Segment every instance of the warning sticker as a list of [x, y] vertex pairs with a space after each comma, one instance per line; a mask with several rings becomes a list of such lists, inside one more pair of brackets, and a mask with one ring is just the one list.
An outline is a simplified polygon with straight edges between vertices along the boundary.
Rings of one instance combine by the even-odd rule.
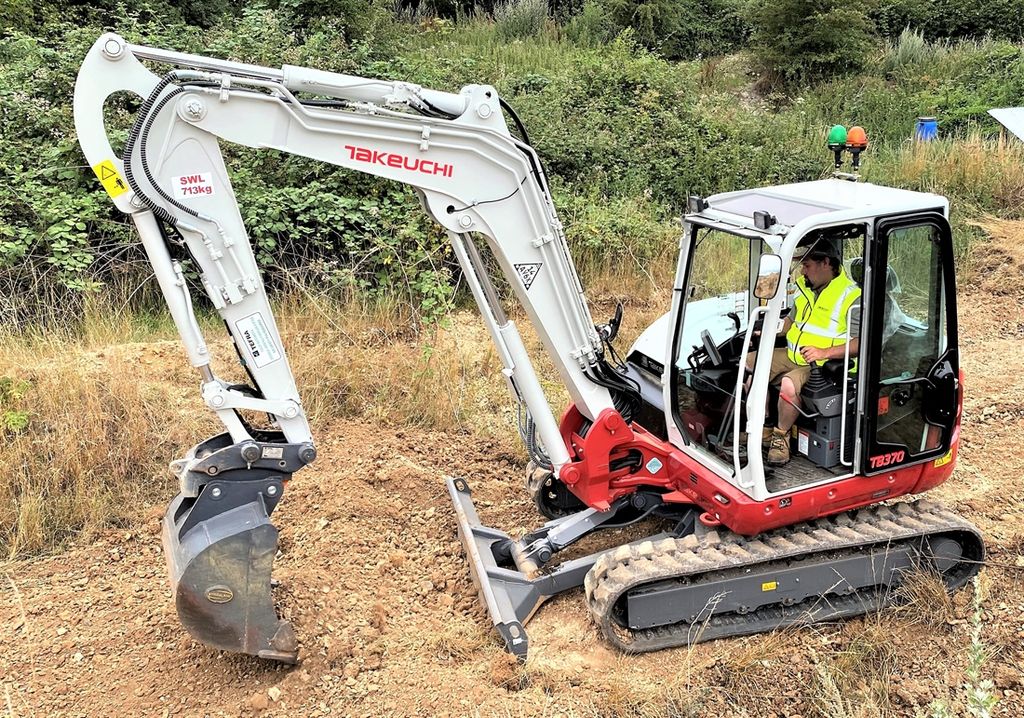
[[213, 181], [211, 173], [199, 173], [189, 175], [174, 177], [172, 179], [173, 188], [176, 198], [181, 199], [185, 199], [194, 197], [211, 196], [215, 194]]
[[809, 449], [809, 433], [804, 431], [798, 431], [798, 452], [806, 456], [808, 455]]
[[514, 265], [515, 269], [519, 275], [526, 289], [529, 290], [539, 272], [542, 265], [541, 263], [525, 263]]
[[778, 585], [776, 581], [771, 581], [769, 582], [762, 582], [761, 587], [762, 592], [776, 591]]
[[946, 465], [952, 461], [952, 449], [943, 456], [935, 460], [933, 465], [936, 467], [940, 467]]
[[94, 166], [93, 170], [104, 188], [111, 198], [115, 198], [128, 191], [128, 187], [118, 171], [112, 160], [107, 159]]
[[236, 327], [243, 340], [244, 344], [257, 368], [262, 368], [283, 358], [272, 335], [261, 314], [257, 312], [235, 322]]

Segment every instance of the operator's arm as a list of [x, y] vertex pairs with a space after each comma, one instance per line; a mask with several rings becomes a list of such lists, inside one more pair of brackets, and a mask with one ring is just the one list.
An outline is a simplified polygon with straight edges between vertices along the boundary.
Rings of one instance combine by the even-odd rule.
[[[829, 348], [819, 348], [807, 346], [800, 349], [802, 355], [806, 361], [810, 362], [833, 359], [844, 359], [846, 352], [846, 344], [840, 344]], [[849, 341], [849, 349], [851, 357], [856, 357], [859, 350], [859, 337], [855, 337]]]

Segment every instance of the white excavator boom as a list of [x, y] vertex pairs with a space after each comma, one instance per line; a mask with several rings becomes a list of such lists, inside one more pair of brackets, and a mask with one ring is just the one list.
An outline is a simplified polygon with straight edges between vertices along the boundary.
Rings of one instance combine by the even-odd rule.
[[[292, 66], [273, 69], [133, 45], [114, 33], [99, 37], [79, 70], [74, 99], [75, 125], [83, 152], [118, 208], [134, 221], [189, 358], [202, 375], [201, 395], [228, 431], [203, 443], [171, 465], [182, 486], [166, 517], [164, 541], [180, 616], [194, 635], [210, 644], [288, 661], [295, 657], [294, 636], [285, 622], [278, 622], [269, 599], [269, 570], [276, 548], [276, 531], [268, 520], [291, 473], [316, 458], [313, 440], [220, 149], [222, 141], [299, 155], [408, 184], [416, 190], [425, 211], [444, 227], [499, 354], [513, 395], [527, 408], [526, 442], [531, 455], [557, 473], [571, 458], [515, 325], [504, 314], [472, 235], [483, 238], [536, 329], [579, 412], [592, 419], [615, 404], [612, 393], [630, 389], [604, 364], [602, 337], [591, 318], [539, 160], [530, 146], [510, 135], [495, 88], [470, 84], [458, 93], [431, 91], [410, 83], [375, 80]], [[205, 294], [226, 323], [253, 387], [234, 387], [215, 375], [181, 265], [171, 257], [170, 243], [183, 245], [194, 260]], [[109, 95], [127, 90], [144, 99], [120, 157], [112, 150], [102, 108]], [[280, 432], [256, 431], [243, 420], [240, 409], [268, 413]], [[143, 66], [141, 59], [176, 67], [161, 77]], [[241, 640], [242, 624], [262, 626], [251, 639]]]

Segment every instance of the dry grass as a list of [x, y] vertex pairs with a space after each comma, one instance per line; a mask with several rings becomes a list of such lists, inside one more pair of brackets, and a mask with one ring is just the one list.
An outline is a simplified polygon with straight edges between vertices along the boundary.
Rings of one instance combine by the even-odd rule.
[[[9, 468], [0, 482], [0, 555], [28, 554], [51, 549], [78, 535], [89, 537], [105, 526], [133, 524], [155, 503], [164, 503], [175, 491], [166, 463], [222, 428], [198, 398], [196, 373], [189, 367], [169, 320], [126, 311], [122, 305], [96, 297], [88, 301], [76, 326], [52, 324], [45, 330], [0, 332], [0, 461]], [[495, 443], [501, 451], [525, 458], [515, 431], [515, 409], [502, 379], [500, 362], [479, 316], [470, 310], [454, 313], [438, 325], [421, 326], [403, 302], [338, 302], [297, 287], [275, 310], [303, 402], [316, 434], [325, 423], [340, 417], [360, 417], [384, 426], [414, 426], [470, 431]], [[655, 264], [630, 287], [612, 271], [594, 273], [601, 299], [595, 311], [597, 322], [607, 320], [619, 299], [630, 304], [619, 346], [624, 348], [667, 307], [669, 292], [663, 290], [664, 304], [655, 308], [643, 301], [670, 284], [672, 261]], [[557, 417], [568, 397], [527, 320], [513, 311]], [[218, 320], [203, 321], [218, 375], [234, 383], [246, 380]]]
[[892, 163], [883, 170], [886, 176], [879, 180], [885, 183], [932, 192], [950, 197], [956, 212], [963, 213], [965, 208], [963, 200], [978, 206], [1000, 207], [1010, 214], [1019, 214], [1024, 208], [1024, 145], [1016, 140], [1007, 141], [988, 139], [978, 134], [963, 139], [907, 143], [897, 151]]
[[970, 280], [983, 291], [998, 296], [1016, 295], [1021, 293], [1020, 279], [1021, 273], [1024, 268], [1024, 223], [1020, 220], [1006, 220], [990, 216], [986, 216], [970, 223], [984, 232], [990, 239], [977, 245], [979, 251], [972, 252], [971, 275]]
[[957, 611], [952, 597], [939, 577], [930, 572], [915, 572], [906, 577], [896, 590], [896, 605], [886, 611], [902, 623], [928, 626], [936, 628], [946, 626], [957, 617]]
[[461, 312], [450, 315], [439, 325], [417, 326], [401, 305], [367, 305], [354, 302], [343, 307], [307, 294], [284, 301], [277, 312], [282, 334], [303, 403], [315, 429], [334, 418], [361, 417], [383, 426], [414, 426], [452, 430], [469, 430], [498, 438], [508, 434], [514, 421], [514, 409], [500, 376], [500, 363], [482, 323], [475, 313]]
[[600, 718], [694, 718], [707, 714], [708, 687], [693, 688], [674, 681], [658, 686], [645, 682], [626, 679], [610, 679], [600, 700], [595, 702], [588, 714]]
[[[198, 380], [175, 339], [127, 316], [94, 305], [76, 329], [52, 327], [45, 333], [5, 333], [0, 339], [0, 460], [9, 468], [0, 484], [0, 554], [27, 554], [53, 547], [78, 534], [89, 536], [104, 526], [128, 524], [141, 517], [149, 503], [164, 501], [175, 492], [166, 464], [197, 442], [223, 429], [198, 398]], [[503, 385], [490, 387], [499, 368], [486, 336], [476, 337], [468, 326], [471, 318], [458, 315], [451, 318], [452, 328], [436, 327], [412, 332], [398, 308], [383, 306], [316, 307], [308, 299], [285, 301], [278, 314], [300, 392], [314, 426], [339, 416], [361, 416], [385, 425], [466, 426], [470, 415], [513, 416]], [[230, 382], [245, 379], [226, 339], [211, 340], [215, 371]], [[210, 339], [223, 336], [218, 322], [205, 327]], [[125, 342], [148, 334], [151, 342]]]
[[14, 554], [44, 550], [80, 533], [90, 534], [104, 526], [131, 521], [147, 500], [167, 492], [169, 481], [164, 468], [172, 453], [197, 433], [199, 421], [191, 420], [187, 411], [182, 411], [181, 377], [167, 374], [172, 362], [158, 362], [155, 375], [145, 369], [161, 352], [160, 348], [142, 356], [129, 345], [97, 350], [91, 329], [78, 336], [58, 329], [45, 336], [0, 335], [0, 371], [8, 390], [0, 393], [0, 460], [7, 469], [0, 484], [0, 553]]
[[892, 677], [897, 659], [890, 628], [880, 621], [868, 620], [845, 625], [843, 631], [849, 640], [845, 648], [827, 654], [816, 663], [809, 697], [814, 708], [822, 718], [874, 718], [891, 714]]
[[783, 660], [788, 648], [798, 642], [798, 629], [785, 628], [751, 638], [735, 639], [729, 642], [728, 651], [723, 653], [720, 662], [722, 668], [721, 688], [740, 704], [746, 704], [758, 696], [770, 694], [776, 687], [779, 662]]
[[462, 621], [446, 621], [441, 627], [430, 632], [427, 643], [426, 652], [441, 662], [465, 663], [476, 656], [492, 642], [493, 637], [481, 629], [481, 624], [476, 622]]

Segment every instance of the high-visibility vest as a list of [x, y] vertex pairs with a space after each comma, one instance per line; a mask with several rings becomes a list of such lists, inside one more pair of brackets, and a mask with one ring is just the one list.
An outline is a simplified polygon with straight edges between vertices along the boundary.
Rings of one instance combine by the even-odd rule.
[[[797, 278], [797, 291], [795, 296], [793, 323], [786, 335], [789, 360], [802, 367], [808, 363], [799, 352], [800, 348], [810, 346], [824, 349], [843, 344], [849, 341], [847, 319], [851, 306], [861, 298], [861, 290], [842, 270], [815, 298], [813, 290], [808, 287], [802, 275]], [[825, 364], [823, 359], [816, 364]], [[854, 372], [857, 365], [853, 362]]]

